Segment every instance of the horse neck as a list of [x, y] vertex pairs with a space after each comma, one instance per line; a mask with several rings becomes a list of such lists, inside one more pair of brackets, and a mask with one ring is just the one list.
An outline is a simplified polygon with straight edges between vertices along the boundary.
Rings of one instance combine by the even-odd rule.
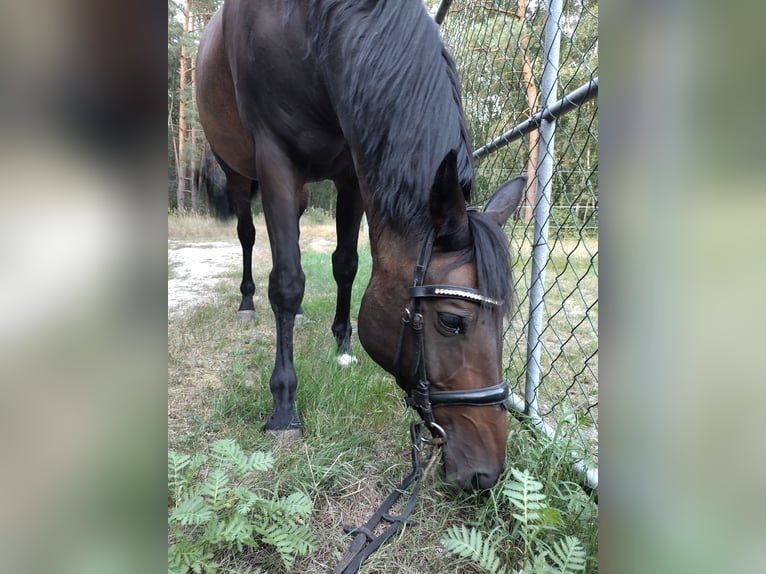
[[407, 235], [403, 235], [385, 224], [382, 229], [376, 230], [371, 223], [370, 234], [370, 244], [373, 263], [373, 275], [380, 274], [388, 278], [396, 277], [408, 280], [412, 276], [419, 247], [420, 239]]
[[381, 230], [376, 230], [371, 222], [370, 232], [371, 250], [373, 263], [371, 276], [360, 307], [358, 323], [358, 335], [367, 353], [380, 365], [390, 373], [394, 373], [394, 357], [401, 321], [401, 315], [408, 301], [406, 288], [412, 280], [419, 241], [399, 235], [388, 228]]

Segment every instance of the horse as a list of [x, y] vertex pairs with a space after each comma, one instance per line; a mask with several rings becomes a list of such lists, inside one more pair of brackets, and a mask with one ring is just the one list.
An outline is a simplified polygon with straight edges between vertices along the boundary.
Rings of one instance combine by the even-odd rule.
[[340, 356], [351, 352], [350, 296], [358, 265], [357, 245], [363, 213], [367, 217], [373, 269], [358, 312], [358, 337], [366, 353], [396, 380], [430, 432], [444, 441], [442, 456], [446, 478], [468, 492], [493, 487], [505, 466], [509, 386], [502, 379], [503, 320], [512, 305], [510, 249], [502, 226], [518, 207], [527, 180], [519, 176], [499, 186], [481, 211], [469, 207], [475, 177], [456, 68], [439, 35], [438, 28], [419, 0], [227, 0], [206, 26], [197, 59], [197, 101], [202, 127], [227, 177], [227, 186], [245, 193], [254, 180], [259, 183], [272, 256], [267, 292], [276, 323], [275, 360], [269, 382], [274, 407], [264, 427], [268, 432], [301, 429], [296, 404], [297, 380], [293, 360], [293, 328], [306, 286], [299, 251], [300, 192], [307, 181], [331, 179], [337, 189], [336, 222], [337, 245], [331, 260], [337, 288], [336, 313], [332, 325]]
[[[201, 189], [205, 191], [211, 211], [216, 218], [226, 221], [233, 217], [237, 219], [237, 234], [242, 250], [242, 280], [240, 284], [240, 292], [242, 296], [237, 312], [237, 319], [241, 321], [252, 321], [255, 315], [253, 298], [255, 293], [255, 286], [252, 276], [252, 251], [254, 246], [256, 233], [252, 216], [252, 203], [258, 195], [258, 180], [250, 180], [249, 184], [241, 180], [243, 176], [236, 174], [229, 176], [232, 172], [225, 162], [208, 145], [204, 146], [198, 174]], [[309, 203], [310, 193], [308, 186], [304, 186], [300, 195], [299, 218], [304, 213]], [[231, 141], [228, 146], [220, 146], [226, 149], [231, 146], [242, 145], [243, 142]], [[298, 314], [302, 314], [301, 308]]]

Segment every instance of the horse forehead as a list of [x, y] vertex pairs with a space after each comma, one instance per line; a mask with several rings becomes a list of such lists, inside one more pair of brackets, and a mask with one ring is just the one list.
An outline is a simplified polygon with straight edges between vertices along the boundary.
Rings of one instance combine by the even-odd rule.
[[426, 281], [434, 283], [440, 283], [475, 288], [477, 287], [477, 275], [475, 263], [472, 258], [466, 261], [460, 262], [460, 255], [453, 253], [447, 253], [435, 257], [432, 261], [426, 276]]

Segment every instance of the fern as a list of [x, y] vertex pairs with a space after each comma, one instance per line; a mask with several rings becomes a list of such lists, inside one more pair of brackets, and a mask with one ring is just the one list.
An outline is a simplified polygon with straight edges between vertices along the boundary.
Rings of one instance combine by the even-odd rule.
[[574, 574], [584, 571], [586, 563], [586, 553], [579, 540], [575, 537], [567, 536], [561, 541], [554, 542], [551, 548], [550, 557], [562, 574]]
[[227, 469], [217, 468], [210, 471], [206, 481], [200, 488], [200, 494], [206, 498], [215, 511], [222, 509], [226, 501], [227, 496], [229, 492], [229, 486], [230, 478], [226, 470]]
[[485, 571], [494, 574], [505, 574], [506, 568], [501, 563], [489, 539], [484, 539], [483, 534], [473, 527], [467, 529], [464, 525], [459, 526], [452, 526], [440, 540], [441, 544], [450, 552], [459, 556], [473, 560]]
[[[510, 468], [511, 479], [504, 482], [501, 488], [502, 498], [510, 504], [510, 514], [515, 520], [515, 525], [499, 527], [494, 532], [500, 532], [500, 542], [519, 539], [523, 542], [523, 553], [517, 569], [512, 570], [511, 574], [579, 574], [586, 569], [587, 554], [580, 541], [572, 535], [557, 539], [549, 546], [538, 536], [544, 530], [556, 531], [563, 523], [560, 511], [548, 505], [546, 496], [543, 491], [544, 485], [527, 471]], [[507, 566], [502, 564], [497, 548], [477, 528], [462, 526], [451, 527], [440, 541], [447, 551], [460, 557], [469, 559], [488, 574], [505, 574]]]
[[521, 570], [516, 571], [512, 574], [559, 574], [546, 560], [548, 554], [544, 551], [533, 557], [532, 562], [525, 562]]
[[270, 453], [258, 452], [253, 452], [248, 460], [246, 469], [248, 473], [256, 471], [265, 471], [269, 470], [273, 467], [274, 461], [272, 456]]
[[187, 540], [179, 540], [168, 548], [168, 572], [174, 574], [185, 574], [190, 571], [196, 573], [200, 573], [214, 570], [219, 565], [213, 559], [213, 553], [210, 549], [200, 545], [194, 544]]
[[171, 502], [173, 502], [179, 499], [182, 492], [185, 488], [187, 484], [187, 480], [185, 475], [184, 470], [188, 468], [191, 462], [191, 456], [171, 451], [168, 454], [168, 488]]
[[204, 537], [213, 542], [217, 542], [227, 547], [234, 546], [240, 553], [243, 549], [243, 545], [247, 545], [248, 541], [252, 538], [253, 528], [248, 518], [240, 514], [234, 513], [225, 520], [214, 521], [209, 525]]
[[206, 460], [205, 455], [199, 455], [191, 456], [187, 454], [178, 453], [174, 451], [168, 451], [168, 483], [169, 503], [176, 503], [191, 485], [194, 475]]
[[300, 492], [296, 492], [283, 499], [281, 499], [280, 504], [286, 514], [302, 518], [308, 516], [312, 512], [313, 504], [310, 498], [304, 493]]
[[544, 503], [546, 496], [540, 492], [543, 488], [543, 484], [532, 477], [527, 470], [521, 472], [514, 468], [511, 468], [511, 473], [517, 480], [508, 482], [504, 485], [503, 493], [511, 503], [521, 513], [514, 513], [511, 515], [524, 525], [531, 525], [540, 519], [541, 512], [546, 506]]
[[[174, 506], [168, 517], [170, 547], [168, 551], [168, 568], [170, 573], [200, 573], [217, 571], [220, 565], [213, 559], [222, 552], [234, 550], [241, 553], [245, 547], [257, 548], [265, 544], [274, 547], [287, 569], [291, 568], [296, 556], [316, 550], [317, 544], [313, 534], [305, 523], [313, 511], [312, 501], [305, 493], [297, 492], [280, 499], [275, 494], [269, 499], [263, 498], [255, 488], [253, 472], [269, 470], [273, 465], [273, 458], [270, 453], [255, 452], [249, 455], [233, 440], [225, 439], [212, 443], [210, 457], [203, 455], [191, 456], [168, 451], [168, 477], [169, 505]], [[210, 466], [204, 479], [195, 477], [205, 462]]]
[[270, 453], [258, 452], [254, 452], [248, 457], [241, 447], [232, 439], [221, 439], [212, 444], [212, 449], [213, 455], [221, 468], [228, 468], [234, 470], [237, 477], [243, 478], [255, 471], [265, 471], [270, 470], [273, 466], [273, 458]]
[[171, 515], [169, 520], [172, 522], [179, 522], [182, 526], [199, 525], [204, 524], [210, 520], [214, 514], [213, 510], [207, 502], [200, 496], [184, 499], [176, 508]]
[[317, 543], [311, 531], [302, 525], [286, 522], [279, 524], [275, 523], [265, 527], [258, 526], [254, 526], [254, 530], [260, 535], [263, 542], [269, 545], [274, 546], [281, 558], [287, 570], [291, 570], [296, 555], [306, 554], [317, 550]]

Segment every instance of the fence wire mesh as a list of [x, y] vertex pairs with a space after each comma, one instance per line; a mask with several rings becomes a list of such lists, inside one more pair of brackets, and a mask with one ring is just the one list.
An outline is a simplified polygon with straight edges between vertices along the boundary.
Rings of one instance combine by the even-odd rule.
[[[477, 159], [476, 201], [481, 204], [498, 185], [517, 175], [527, 174], [530, 184], [523, 206], [508, 227], [514, 261], [517, 304], [506, 332], [507, 377], [516, 395], [536, 402], [535, 411], [555, 429], [563, 414], [579, 422], [573, 448], [589, 469], [597, 466], [598, 447], [598, 102], [592, 98], [555, 120], [555, 136], [544, 141], [535, 130]], [[596, 0], [457, 0], [440, 4], [440, 11], [448, 10], [441, 24], [443, 38], [456, 62], [461, 77], [466, 120], [476, 149], [524, 122], [553, 101], [590, 82], [597, 82], [598, 60], [598, 6]], [[536, 226], [548, 232], [536, 240], [546, 243], [544, 267], [533, 276]], [[530, 316], [541, 311], [542, 321], [534, 354], [530, 348]], [[538, 212], [536, 222], [534, 207], [547, 187], [551, 204]], [[542, 301], [530, 301], [532, 284], [543, 279]], [[555, 80], [544, 94], [546, 66], [555, 72]], [[539, 376], [531, 388], [525, 378], [533, 365]], [[546, 158], [552, 161], [552, 170], [538, 170]], [[554, 35], [545, 28], [550, 18]]]

